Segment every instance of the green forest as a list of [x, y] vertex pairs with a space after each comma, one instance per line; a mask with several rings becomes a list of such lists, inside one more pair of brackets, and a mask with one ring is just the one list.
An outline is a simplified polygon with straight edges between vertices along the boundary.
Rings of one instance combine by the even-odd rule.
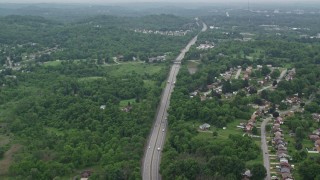
[[[79, 179], [85, 171], [93, 172], [89, 179], [141, 179], [140, 163], [143, 153], [145, 144], [159, 101], [163, 85], [168, 73], [170, 61], [189, 40], [195, 27], [194, 20], [170, 15], [155, 15], [139, 17], [127, 17], [99, 16], [87, 18], [80, 21], [69, 23], [55, 21], [36, 16], [23, 16], [11, 15], [0, 18], [0, 51], [1, 68], [0, 77], [0, 167], [0, 178], [11, 179], [67, 179], [74, 178]], [[166, 31], [177, 30], [191, 30], [186, 36], [171, 36], [152, 34], [134, 33], [134, 28]], [[166, 62], [152, 63], [146, 63], [149, 57], [158, 56], [168, 54]]]
[[[228, 6], [186, 7], [134, 6], [128, 9], [116, 6], [89, 7], [78, 5], [71, 9], [69, 4], [64, 9], [58, 5], [17, 6], [16, 9], [7, 4], [0, 8], [0, 81], [0, 179], [10, 180], [21, 179], [79, 179], [88, 175], [90, 179], [127, 180], [142, 179], [142, 168], [144, 153], [150, 146], [147, 142], [157, 114], [163, 90], [168, 85], [173, 84], [174, 90], [171, 96], [168, 112], [168, 127], [159, 131], [166, 134], [164, 145], [154, 151], [161, 153], [160, 175], [163, 180], [223, 179], [232, 180], [244, 179], [263, 180], [267, 175], [281, 179], [285, 176], [299, 180], [320, 178], [319, 168], [320, 126], [320, 36], [319, 9], [311, 7], [302, 10], [290, 7], [254, 5], [251, 10], [237, 5]], [[184, 56], [176, 81], [170, 82], [167, 77], [177, 56], [192, 38], [197, 35], [197, 41]], [[266, 136], [267, 152], [262, 149], [262, 136]], [[267, 169], [264, 164], [265, 157], [269, 158], [271, 168]], [[202, 22], [209, 28], [200, 34]], [[278, 158], [279, 150], [283, 150], [282, 156]], [[276, 138], [283, 144], [275, 144]]]

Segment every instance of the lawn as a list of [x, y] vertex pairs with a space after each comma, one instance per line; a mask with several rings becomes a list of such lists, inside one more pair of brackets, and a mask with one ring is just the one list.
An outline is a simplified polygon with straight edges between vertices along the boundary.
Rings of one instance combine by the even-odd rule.
[[[202, 131], [198, 133], [197, 138], [201, 138], [209, 140], [215, 139], [218, 140], [223, 140], [228, 139], [229, 135], [234, 135], [243, 136], [244, 134], [243, 130], [239, 128], [235, 127], [241, 122], [244, 122], [241, 120], [235, 120], [235, 121], [228, 124], [225, 129], [220, 128], [212, 127], [207, 131]], [[260, 152], [258, 157], [256, 159], [252, 160], [246, 162], [246, 165], [249, 165], [258, 163], [262, 164], [263, 163], [263, 159], [262, 152]], [[254, 142], [260, 147], [261, 142], [260, 138], [253, 138]], [[214, 131], [218, 132], [218, 137], [213, 137], [212, 132]], [[198, 128], [199, 123], [195, 123], [195, 128]]]
[[233, 135], [237, 135], [242, 136], [244, 133], [242, 129], [235, 127], [241, 122], [243, 121], [240, 120], [236, 120], [230, 123], [226, 126], [226, 129], [218, 128], [214, 129], [218, 132], [218, 137], [223, 139], [227, 139], [231, 134]]
[[[236, 120], [233, 122], [229, 123], [226, 127], [226, 129], [214, 127], [215, 126], [211, 126], [209, 130], [207, 131], [202, 131], [197, 135], [199, 136], [208, 138], [209, 136], [212, 137], [212, 132], [215, 131], [218, 133], [218, 139], [228, 139], [229, 135], [237, 135], [242, 136], [244, 133], [242, 129], [235, 127], [241, 122], [243, 121], [239, 120]], [[201, 123], [197, 122], [195, 124], [194, 122], [194, 127], [197, 128], [198, 128]]]
[[128, 105], [129, 101], [131, 104], [135, 103], [135, 99], [133, 98], [134, 99], [129, 99], [120, 101], [120, 107], [124, 107]]

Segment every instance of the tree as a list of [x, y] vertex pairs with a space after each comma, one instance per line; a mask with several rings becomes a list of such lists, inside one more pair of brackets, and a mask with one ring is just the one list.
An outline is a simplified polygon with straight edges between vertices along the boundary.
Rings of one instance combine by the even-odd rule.
[[271, 130], [272, 126], [268, 124], [266, 126], [266, 131], [269, 132]]
[[272, 84], [272, 86], [276, 86], [278, 84], [277, 80], [274, 80]]
[[265, 168], [262, 164], [256, 164], [252, 165], [251, 169], [252, 177], [249, 179], [256, 180], [262, 180], [266, 177], [267, 173], [266, 169]]
[[314, 161], [310, 160], [308, 160], [304, 161], [304, 162], [300, 164], [298, 169], [299, 173], [303, 180], [304, 179], [315, 179], [316, 176], [320, 174], [319, 173], [320, 165], [318, 164]]
[[258, 129], [254, 126], [252, 130], [252, 134], [257, 135], [258, 133]]
[[257, 89], [254, 87], [250, 87], [249, 90], [249, 94], [253, 94], [257, 93]]
[[208, 167], [213, 175], [217, 173], [222, 175], [225, 176], [229, 174], [232, 174], [239, 178], [241, 177], [241, 173], [244, 171], [245, 167], [245, 166], [244, 162], [236, 157], [219, 156], [215, 156], [211, 158], [208, 163]]
[[295, 130], [296, 138], [302, 140], [305, 136], [304, 129], [301, 127], [297, 127]]
[[214, 131], [213, 134], [214, 137], [217, 137], [218, 136], [218, 132], [216, 131]]
[[231, 84], [229, 80], [225, 81], [224, 81], [222, 85], [222, 92], [225, 93], [231, 93], [232, 92], [232, 88]]
[[268, 67], [264, 65], [261, 70], [262, 75], [264, 76], [268, 75], [271, 71]]
[[274, 113], [273, 111], [273, 117], [276, 118], [280, 116], [279, 112], [275, 111]]
[[305, 105], [305, 110], [310, 112], [311, 113], [315, 113], [320, 112], [320, 108], [318, 104], [314, 102], [309, 103], [311, 104]]
[[279, 110], [284, 110], [288, 108], [286, 103], [280, 102], [279, 106]]
[[277, 69], [273, 70], [273, 71], [270, 75], [272, 79], [275, 79], [279, 77], [280, 76], [280, 72], [279, 69]]
[[0, 147], [0, 160], [2, 158], [5, 152], [4, 148], [2, 147]]

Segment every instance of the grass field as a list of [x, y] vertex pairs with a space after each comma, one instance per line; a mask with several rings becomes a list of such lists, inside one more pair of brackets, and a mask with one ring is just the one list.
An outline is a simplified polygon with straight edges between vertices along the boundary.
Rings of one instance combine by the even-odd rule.
[[152, 75], [157, 73], [161, 71], [165, 66], [164, 64], [153, 64], [135, 63], [125, 63], [127, 64], [123, 64], [111, 66], [107, 66], [105, 67], [106, 69], [110, 74], [110, 75], [117, 76], [121, 76], [126, 74], [135, 73], [142, 75], [145, 74]]

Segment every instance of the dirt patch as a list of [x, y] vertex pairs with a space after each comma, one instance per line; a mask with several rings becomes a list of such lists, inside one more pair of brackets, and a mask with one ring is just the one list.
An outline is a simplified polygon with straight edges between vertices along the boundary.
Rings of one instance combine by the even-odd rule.
[[190, 74], [192, 74], [196, 73], [198, 69], [198, 65], [200, 64], [200, 61], [194, 60], [189, 60], [187, 64], [187, 67]]
[[0, 162], [0, 175], [4, 175], [8, 173], [9, 168], [12, 163], [14, 154], [18, 152], [22, 147], [23, 146], [19, 144], [15, 144], [11, 146], [9, 150], [5, 152], [4, 157]]

